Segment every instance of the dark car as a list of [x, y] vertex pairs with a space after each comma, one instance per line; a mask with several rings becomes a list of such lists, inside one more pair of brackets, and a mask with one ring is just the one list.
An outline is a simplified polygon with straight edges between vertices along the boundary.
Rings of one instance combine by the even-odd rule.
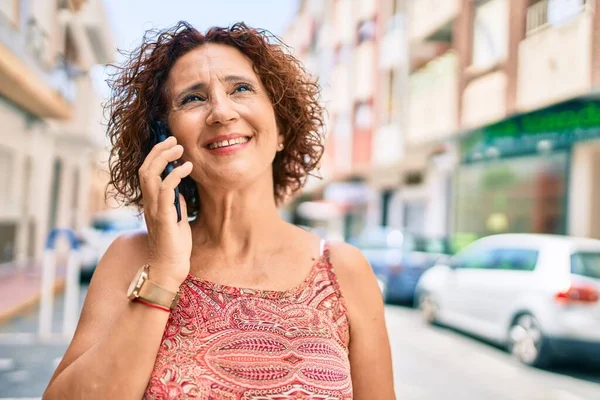
[[437, 261], [448, 256], [450, 252], [450, 247], [448, 239], [444, 237], [429, 237], [403, 232], [399, 230], [383, 228], [363, 232], [360, 236], [350, 240], [351, 243], [360, 249], [369, 261], [382, 288], [382, 292], [386, 303], [404, 303], [413, 304], [416, 286], [419, 279], [425, 271], [435, 265]]

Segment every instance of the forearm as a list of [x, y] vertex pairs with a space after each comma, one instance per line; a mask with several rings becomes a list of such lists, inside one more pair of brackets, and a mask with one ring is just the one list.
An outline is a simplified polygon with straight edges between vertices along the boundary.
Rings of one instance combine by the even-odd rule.
[[142, 398], [150, 377], [168, 318], [169, 313], [133, 301], [123, 312], [112, 327], [104, 340], [100, 341], [79, 357], [60, 373], [49, 386], [44, 396], [44, 400], [65, 399], [97, 399], [116, 398], [125, 400]]

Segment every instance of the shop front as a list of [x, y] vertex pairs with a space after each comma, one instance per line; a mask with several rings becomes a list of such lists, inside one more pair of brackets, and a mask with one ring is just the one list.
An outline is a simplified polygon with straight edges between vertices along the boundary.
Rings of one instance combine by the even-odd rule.
[[[594, 190], [595, 183], [594, 176], [600, 178], [592, 149], [597, 149], [600, 137], [600, 102], [577, 100], [554, 106], [550, 108], [519, 116], [467, 133], [460, 141], [460, 164], [456, 171], [453, 222], [453, 234], [472, 238], [499, 233], [535, 233], [568, 234], [582, 236], [600, 236], [590, 224], [581, 224], [580, 219], [591, 219], [596, 213], [596, 204], [600, 204], [600, 191]], [[600, 208], [597, 213], [600, 219]]]

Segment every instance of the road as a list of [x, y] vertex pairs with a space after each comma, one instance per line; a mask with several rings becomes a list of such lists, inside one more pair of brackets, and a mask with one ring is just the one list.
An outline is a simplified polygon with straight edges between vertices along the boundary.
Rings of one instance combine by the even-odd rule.
[[[390, 305], [386, 310], [386, 315], [392, 347], [396, 392], [399, 400], [435, 400], [439, 399], [484, 400], [600, 400], [600, 373], [594, 374], [589, 370], [576, 371], [572, 370], [546, 371], [521, 366], [502, 350], [448, 329], [424, 326], [415, 310]], [[64, 352], [66, 343], [58, 341], [42, 344], [29, 335], [22, 335], [15, 332], [34, 331], [37, 324], [36, 314], [34, 310], [18, 320], [0, 327], [0, 400], [13, 399], [36, 399], [40, 397], [57, 363]], [[55, 326], [59, 326], [60, 316], [55, 317]]]
[[415, 310], [398, 307], [387, 307], [386, 316], [392, 349], [394, 369], [394, 380], [398, 399], [407, 400], [451, 399], [472, 400], [600, 400], [600, 372], [594, 373], [589, 367], [581, 370], [565, 369], [550, 371], [540, 370], [523, 366], [514, 361], [507, 353], [490, 345], [445, 328], [425, 326]]

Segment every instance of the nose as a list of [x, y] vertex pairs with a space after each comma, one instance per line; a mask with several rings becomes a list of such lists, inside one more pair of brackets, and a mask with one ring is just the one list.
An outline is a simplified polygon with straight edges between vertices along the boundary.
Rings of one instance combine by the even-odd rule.
[[210, 109], [205, 122], [209, 125], [220, 124], [225, 125], [238, 119], [239, 115], [235, 109], [234, 105], [229, 97], [226, 93], [214, 93], [209, 104]]

